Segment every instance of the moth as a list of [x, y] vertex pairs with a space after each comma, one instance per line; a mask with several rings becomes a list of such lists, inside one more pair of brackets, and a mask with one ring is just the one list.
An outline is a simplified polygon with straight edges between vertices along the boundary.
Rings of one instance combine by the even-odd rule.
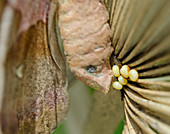
[[[12, 133], [22, 134], [28, 132], [32, 134], [37, 133], [50, 133], [60, 124], [65, 117], [67, 113], [69, 103], [69, 99], [67, 91], [67, 82], [64, 57], [62, 55], [59, 46], [56, 29], [58, 24], [62, 36], [64, 49], [67, 60], [69, 64], [70, 68], [77, 78], [96, 89], [102, 90], [104, 93], [108, 93], [111, 86], [112, 77], [112, 72], [110, 69], [109, 58], [112, 52], [112, 49], [110, 39], [110, 29], [108, 23], [108, 16], [105, 6], [98, 0], [70, 0], [66, 1], [58, 0], [9, 0], [5, 2], [1, 17], [1, 28], [3, 24], [8, 24], [8, 29], [0, 28], [0, 32], [3, 33], [7, 30], [9, 31], [4, 39], [6, 44], [1, 44], [7, 47], [7, 52], [5, 60], [4, 72], [5, 78], [3, 82], [3, 90], [2, 107], [0, 113], [0, 119], [2, 132], [5, 134]], [[5, 17], [9, 17], [7, 21], [12, 23], [7, 23]]]
[[113, 76], [110, 67], [109, 58], [113, 50], [111, 46], [110, 35], [110, 28], [108, 22], [109, 17], [106, 9], [103, 3], [98, 0], [59, 0], [59, 26], [64, 47], [66, 57], [70, 68], [76, 77], [95, 89], [100, 90], [107, 94], [111, 86]]
[[[6, 44], [0, 44], [8, 47], [7, 50], [4, 69], [5, 67], [5, 79], [3, 87], [3, 92], [2, 107], [0, 113], [0, 117], [1, 127], [3, 134], [15, 133], [19, 134], [28, 133], [28, 132], [32, 134], [37, 133], [49, 133], [53, 131], [66, 116], [68, 107], [69, 101], [67, 90], [67, 83], [65, 67], [65, 62], [60, 51], [58, 44], [56, 28], [57, 0], [14, 0], [8, 0], [5, 5], [2, 16], [1, 27], [1, 34], [8, 33], [6, 37]], [[3, 29], [5, 24], [8, 29]], [[5, 17], [9, 20], [6, 21]]]

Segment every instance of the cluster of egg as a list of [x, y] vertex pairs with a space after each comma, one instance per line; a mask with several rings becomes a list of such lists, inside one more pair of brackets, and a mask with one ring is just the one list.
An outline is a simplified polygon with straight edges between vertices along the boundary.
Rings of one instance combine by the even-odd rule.
[[123, 87], [123, 85], [127, 85], [128, 81], [128, 80], [135, 81], [133, 82], [137, 81], [139, 76], [137, 71], [134, 69], [129, 69], [131, 68], [127, 65], [123, 65], [121, 68], [121, 70], [118, 65], [114, 65], [112, 68], [113, 74], [115, 77], [118, 77], [118, 81], [113, 82], [113, 87], [116, 89], [121, 90]]

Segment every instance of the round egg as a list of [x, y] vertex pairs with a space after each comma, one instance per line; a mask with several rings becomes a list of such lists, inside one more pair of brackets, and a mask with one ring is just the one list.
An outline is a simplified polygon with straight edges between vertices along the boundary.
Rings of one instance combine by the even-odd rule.
[[125, 77], [120, 76], [119, 75], [118, 80], [122, 85], [127, 85], [127, 79], [123, 78]]
[[121, 69], [120, 70], [121, 75], [125, 78], [128, 78], [129, 76], [130, 67], [127, 65], [123, 65]]
[[116, 77], [119, 77], [120, 75], [120, 70], [118, 65], [114, 65], [112, 68], [113, 75]]
[[137, 81], [139, 76], [138, 72], [134, 69], [133, 69], [129, 71], [129, 79], [132, 81]]
[[116, 81], [112, 83], [114, 84], [112, 85], [115, 89], [120, 90], [124, 87], [123, 86], [120, 82]]

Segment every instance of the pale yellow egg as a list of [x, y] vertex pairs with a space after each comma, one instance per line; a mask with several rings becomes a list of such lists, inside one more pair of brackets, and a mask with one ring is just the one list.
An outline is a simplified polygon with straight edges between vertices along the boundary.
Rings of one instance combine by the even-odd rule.
[[124, 87], [123, 86], [120, 82], [116, 81], [112, 83], [114, 84], [112, 85], [115, 89], [120, 90]]
[[119, 77], [120, 75], [120, 70], [118, 65], [114, 65], [112, 68], [113, 75], [116, 77]]
[[123, 65], [121, 69], [120, 70], [121, 75], [125, 78], [128, 78], [129, 76], [130, 67], [127, 65]]
[[131, 81], [137, 81], [139, 76], [138, 72], [134, 69], [133, 69], [129, 71], [129, 77]]
[[125, 77], [120, 76], [119, 75], [118, 80], [122, 85], [127, 85], [127, 79], [123, 78]]

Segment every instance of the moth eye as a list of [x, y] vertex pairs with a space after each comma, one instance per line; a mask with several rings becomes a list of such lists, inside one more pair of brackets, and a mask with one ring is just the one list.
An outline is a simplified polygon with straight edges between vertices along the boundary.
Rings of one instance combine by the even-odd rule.
[[87, 67], [86, 70], [86, 71], [90, 73], [94, 73], [97, 72], [97, 67], [96, 67], [92, 65], [91, 65]]

